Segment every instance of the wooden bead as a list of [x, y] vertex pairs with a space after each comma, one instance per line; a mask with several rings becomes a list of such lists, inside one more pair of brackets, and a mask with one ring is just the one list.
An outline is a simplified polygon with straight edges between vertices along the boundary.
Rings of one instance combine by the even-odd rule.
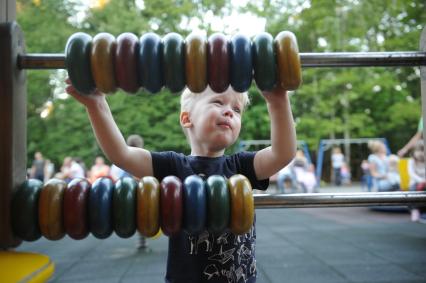
[[159, 92], [164, 85], [163, 70], [163, 45], [160, 38], [157, 34], [153, 33], [145, 33], [140, 39], [139, 58], [138, 62], [138, 66], [139, 84], [151, 93]]
[[206, 226], [206, 212], [207, 208], [206, 195], [206, 191], [204, 182], [200, 176], [196, 175], [191, 175], [186, 178], [184, 182], [183, 191], [183, 199], [184, 211], [183, 226], [186, 231], [190, 234], [195, 235], [199, 234], [205, 230]]
[[158, 180], [153, 177], [146, 176], [139, 183], [137, 191], [137, 228], [140, 233], [144, 236], [149, 237], [154, 237], [158, 233], [160, 226], [160, 186]]
[[63, 201], [64, 193], [67, 186], [64, 180], [54, 179], [50, 179], [43, 187], [40, 194], [38, 207], [39, 205], [38, 215], [39, 221], [39, 225], [41, 233], [44, 237], [50, 240], [57, 240], [61, 239], [65, 236], [65, 232], [63, 218]]
[[207, 85], [207, 42], [205, 36], [195, 34], [191, 34], [186, 37], [185, 43], [185, 65], [187, 86], [192, 92], [197, 93], [204, 91]]
[[207, 63], [208, 71], [208, 83], [210, 87], [213, 91], [217, 93], [221, 93], [225, 92], [228, 88], [230, 83], [229, 72], [230, 67], [228, 42], [226, 36], [220, 33], [216, 33], [211, 35], [208, 39]]
[[230, 82], [233, 89], [237, 92], [244, 92], [248, 90], [251, 84], [252, 80], [252, 64], [251, 43], [249, 38], [241, 34], [236, 34], [231, 38], [230, 45]]
[[213, 175], [208, 178], [206, 183], [207, 195], [207, 227], [209, 231], [215, 234], [219, 234], [224, 232], [226, 228], [228, 228], [230, 217], [230, 197], [227, 182], [223, 176], [217, 175]]
[[250, 230], [253, 225], [254, 219], [254, 202], [251, 185], [249, 181], [245, 176], [241, 175], [233, 175], [229, 180], [229, 187], [231, 203], [231, 213], [230, 230], [235, 234], [240, 235], [246, 233]]
[[136, 231], [136, 194], [137, 182], [131, 177], [125, 177], [120, 179], [116, 182], [114, 191], [113, 200], [113, 222], [114, 230], [117, 235], [122, 238], [128, 238], [134, 235]]
[[68, 73], [69, 78], [72, 84], [77, 91], [81, 94], [89, 94], [95, 90], [95, 83], [93, 79], [90, 63], [91, 50], [92, 42], [92, 37], [85, 33], [79, 32], [72, 35], [68, 40], [65, 49], [66, 58], [65, 62]]
[[114, 70], [114, 58], [116, 50], [116, 42], [114, 36], [108, 33], [98, 33], [93, 39], [91, 54], [91, 67], [93, 76], [97, 89], [104, 93], [112, 93], [116, 91], [116, 84]]
[[90, 232], [94, 235], [93, 236], [99, 239], [104, 239], [108, 237], [112, 234], [113, 230], [112, 216], [113, 212], [113, 198], [114, 184], [110, 178], [99, 178], [93, 183], [90, 191], [89, 200], [88, 211]]
[[64, 218], [64, 227], [67, 234], [72, 238], [76, 240], [83, 239], [88, 236], [89, 232], [88, 217], [88, 213], [87, 209], [89, 196], [90, 184], [87, 180], [83, 179], [73, 179], [68, 185], [65, 190], [64, 197], [64, 204], [63, 208]]
[[173, 176], [168, 176], [163, 179], [161, 183], [160, 202], [160, 210], [161, 228], [163, 232], [166, 236], [171, 236], [180, 232], [182, 224], [182, 213], [183, 215], [182, 198], [183, 193], [182, 190], [182, 183], [177, 177]]
[[276, 58], [274, 50], [274, 38], [268, 33], [264, 32], [259, 34], [254, 38], [252, 46], [254, 78], [257, 86], [260, 90], [265, 91], [271, 90], [275, 87], [277, 79], [276, 70]]
[[294, 34], [288, 31], [283, 31], [278, 34], [275, 38], [275, 43], [277, 60], [278, 72], [278, 80], [282, 88], [286, 90], [293, 90], [297, 89], [300, 85], [302, 81], [302, 77], [300, 59], [297, 42], [296, 38]]
[[138, 75], [138, 65], [139, 45], [139, 41], [135, 34], [129, 33], [121, 33], [117, 38], [117, 45], [115, 54], [114, 59], [115, 57], [115, 76], [118, 87], [127, 92], [131, 93], [135, 93], [139, 90]]
[[38, 219], [39, 197], [43, 184], [42, 182], [36, 179], [29, 179], [22, 184], [13, 195], [11, 206], [11, 210], [12, 228], [15, 235], [19, 238], [26, 241], [34, 241], [40, 238], [41, 236]]
[[163, 65], [165, 86], [172, 92], [175, 93], [182, 91], [184, 88], [186, 83], [185, 74], [185, 57], [184, 43], [183, 39], [179, 34], [175, 33], [170, 33], [163, 37]]

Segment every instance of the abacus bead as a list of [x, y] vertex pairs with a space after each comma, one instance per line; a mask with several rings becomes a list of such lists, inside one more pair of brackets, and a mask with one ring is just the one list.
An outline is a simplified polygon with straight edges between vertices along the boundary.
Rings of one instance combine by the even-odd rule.
[[46, 183], [45, 183], [41, 191], [39, 199], [39, 209], [38, 211], [39, 225], [41, 233], [44, 237], [50, 240], [59, 240], [65, 236], [65, 232], [63, 218], [63, 201], [64, 193], [67, 186], [64, 180], [55, 179], [51, 179]]
[[160, 226], [160, 186], [158, 180], [153, 177], [146, 176], [142, 178], [139, 184], [137, 191], [137, 228], [140, 233], [144, 236], [149, 237], [153, 237], [158, 233]]
[[161, 228], [163, 232], [166, 236], [171, 236], [178, 233], [180, 231], [182, 224], [182, 215], [183, 211], [182, 204], [182, 183], [177, 177], [173, 176], [168, 176], [163, 179], [161, 183], [160, 202], [160, 210]]
[[229, 74], [229, 51], [228, 42], [226, 36], [220, 33], [216, 33], [211, 35], [208, 39], [207, 52], [208, 84], [213, 91], [217, 93], [223, 93], [228, 89], [230, 81]]
[[228, 228], [230, 215], [230, 199], [228, 187], [227, 182], [224, 177], [217, 175], [211, 175], [207, 180], [207, 209], [208, 207], [207, 216], [207, 224], [208, 230], [215, 234], [219, 234], [225, 231], [226, 228]]
[[192, 92], [197, 93], [204, 91], [207, 85], [207, 43], [205, 37], [201, 35], [191, 34], [186, 37], [185, 44], [185, 61], [186, 76], [187, 86]]
[[246, 233], [250, 230], [253, 224], [254, 220], [254, 202], [253, 198], [251, 185], [249, 181], [245, 176], [241, 175], [233, 175], [229, 180], [229, 186], [231, 201], [231, 214], [230, 229], [234, 234], [239, 235]]
[[89, 224], [90, 230], [94, 237], [101, 239], [105, 239], [111, 235], [113, 231], [112, 216], [112, 209], [113, 197], [114, 185], [111, 179], [107, 178], [98, 178], [92, 185], [90, 192], [89, 201]]
[[257, 87], [261, 90], [271, 90], [275, 87], [276, 83], [276, 64], [274, 48], [274, 42], [273, 37], [268, 33], [264, 32], [259, 34], [254, 38], [252, 46], [253, 56], [253, 63], [254, 77]]
[[282, 88], [286, 90], [294, 90], [298, 88], [302, 82], [302, 78], [300, 60], [297, 42], [296, 38], [294, 34], [288, 31], [283, 31], [278, 34], [275, 38], [276, 54], [277, 58], [278, 74], [278, 80]]
[[77, 91], [81, 94], [89, 94], [95, 90], [95, 83], [92, 75], [90, 61], [92, 41], [92, 37], [85, 33], [79, 32], [72, 35], [68, 40], [65, 49], [66, 58], [65, 63], [69, 78], [72, 84]]
[[163, 72], [163, 62], [162, 58], [163, 54], [163, 45], [160, 38], [157, 34], [153, 33], [145, 33], [140, 39], [139, 58], [138, 62], [138, 66], [139, 84], [143, 86], [147, 90], [152, 93], [159, 92], [164, 85]]
[[73, 179], [68, 185], [65, 190], [64, 197], [64, 227], [67, 234], [72, 238], [76, 240], [86, 238], [89, 232], [88, 221], [88, 213], [87, 209], [89, 197], [90, 184], [87, 180], [83, 179]]
[[183, 39], [179, 34], [175, 33], [170, 33], [163, 37], [163, 67], [164, 73], [165, 85], [171, 92], [176, 93], [182, 91], [184, 88], [186, 83], [185, 76], [185, 57], [184, 43]]
[[39, 228], [38, 213], [38, 205], [39, 197], [43, 184], [42, 182], [36, 179], [29, 179], [22, 184], [13, 195], [11, 204], [12, 228], [15, 235], [21, 239], [27, 241], [35, 241], [41, 237], [41, 233]]
[[120, 179], [116, 182], [113, 197], [113, 220], [114, 230], [117, 235], [122, 238], [129, 238], [135, 233], [136, 229], [136, 194], [137, 182], [131, 177], [125, 177]]
[[189, 234], [196, 235], [200, 233], [205, 230], [206, 216], [206, 191], [204, 182], [200, 176], [196, 175], [191, 175], [186, 178], [184, 182], [183, 198], [184, 200], [184, 212], [183, 217], [184, 228]]
[[113, 93], [116, 89], [116, 84], [114, 72], [114, 59], [116, 47], [116, 42], [114, 36], [108, 33], [99, 33], [94, 37], [92, 45], [91, 58], [91, 67], [93, 76], [97, 89], [104, 93]]
[[136, 93], [139, 88], [137, 69], [137, 65], [139, 53], [139, 41], [137, 37], [132, 33], [121, 33], [117, 38], [117, 46], [115, 56], [115, 76], [118, 87], [127, 92], [132, 93]]
[[230, 82], [233, 89], [237, 92], [244, 92], [248, 90], [251, 84], [253, 74], [252, 73], [252, 61], [251, 46], [251, 42], [249, 38], [245, 36], [240, 34], [236, 34], [231, 38], [230, 45]]

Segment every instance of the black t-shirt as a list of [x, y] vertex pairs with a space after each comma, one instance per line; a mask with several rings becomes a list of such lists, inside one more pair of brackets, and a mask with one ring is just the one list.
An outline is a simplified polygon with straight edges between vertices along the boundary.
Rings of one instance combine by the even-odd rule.
[[[171, 283], [180, 282], [206, 282], [210, 283], [219, 282], [255, 282], [256, 278], [255, 243], [256, 234], [254, 225], [247, 234], [237, 236], [228, 231], [220, 235], [214, 235], [206, 231], [196, 236], [192, 236], [183, 231], [174, 236], [169, 238], [169, 242], [166, 281]], [[253, 163], [255, 152], [242, 152], [228, 156], [223, 156], [214, 158], [194, 156], [187, 156], [173, 152], [152, 152], [152, 158], [154, 175], [160, 182], [165, 176], [175, 175], [183, 181], [186, 177], [196, 174], [205, 179], [212, 175], [221, 175], [228, 178], [236, 174], [241, 174], [247, 177], [251, 183], [253, 189], [266, 190], [269, 184], [269, 180], [256, 180]]]

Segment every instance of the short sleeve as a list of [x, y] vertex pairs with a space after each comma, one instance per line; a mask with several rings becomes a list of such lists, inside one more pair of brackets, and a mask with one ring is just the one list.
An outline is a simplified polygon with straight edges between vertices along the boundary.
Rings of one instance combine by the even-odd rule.
[[237, 171], [247, 177], [251, 183], [253, 189], [262, 190], [266, 190], [269, 185], [269, 179], [259, 180], [256, 178], [256, 174], [254, 168], [254, 158], [257, 152], [251, 152], [243, 151], [230, 156], [235, 163]]
[[154, 177], [158, 179], [160, 181], [165, 177], [171, 175], [176, 175], [176, 168], [174, 160], [175, 160], [174, 156], [172, 156], [176, 153], [169, 151], [165, 152], [151, 152], [152, 159], [153, 173]]

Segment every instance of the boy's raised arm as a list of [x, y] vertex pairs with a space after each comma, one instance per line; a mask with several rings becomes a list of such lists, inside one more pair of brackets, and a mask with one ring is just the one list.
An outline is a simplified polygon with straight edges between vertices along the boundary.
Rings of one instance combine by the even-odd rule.
[[[133, 175], [139, 178], [153, 174], [152, 164], [152, 160], [150, 152], [141, 148], [129, 147], [126, 143], [119, 129], [114, 120], [108, 104], [105, 98], [105, 95], [99, 92], [84, 96], [78, 93], [72, 85], [68, 85], [66, 89], [67, 93], [71, 95], [82, 104], [85, 106], [95, 135], [98, 143], [104, 153], [111, 162]], [[70, 83], [68, 79], [66, 83]]]
[[262, 93], [266, 101], [270, 119], [270, 124], [271, 146], [260, 150], [256, 155], [254, 159], [254, 166], [257, 178], [260, 180], [268, 178], [273, 175], [288, 164], [294, 157], [297, 149], [296, 134], [290, 103], [287, 92], [283, 89], [278, 87], [271, 91], [265, 91]]

